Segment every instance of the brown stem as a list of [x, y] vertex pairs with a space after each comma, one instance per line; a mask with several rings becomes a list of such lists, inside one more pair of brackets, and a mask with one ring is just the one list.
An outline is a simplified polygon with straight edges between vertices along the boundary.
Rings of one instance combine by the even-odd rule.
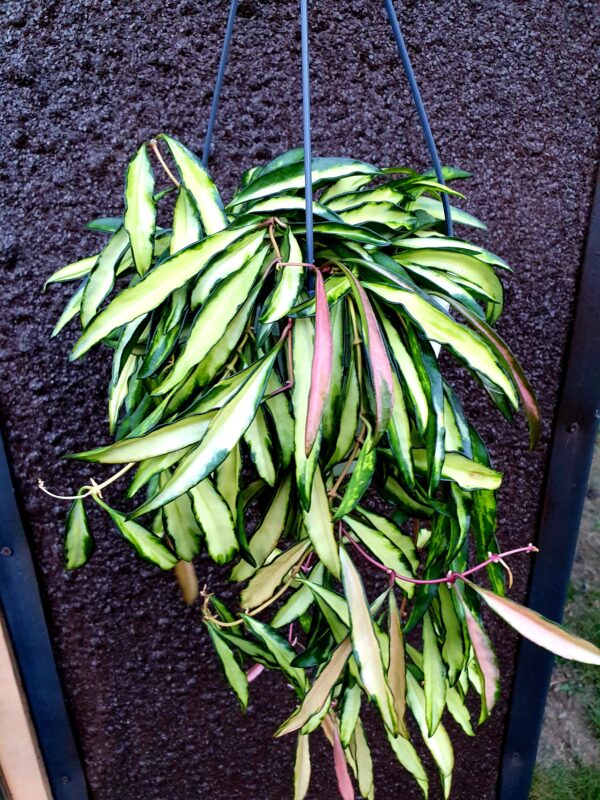
[[158, 147], [157, 139], [152, 139], [149, 143], [152, 149], [166, 174], [178, 189], [180, 187], [180, 183], [174, 175], [168, 166], [163, 157]]

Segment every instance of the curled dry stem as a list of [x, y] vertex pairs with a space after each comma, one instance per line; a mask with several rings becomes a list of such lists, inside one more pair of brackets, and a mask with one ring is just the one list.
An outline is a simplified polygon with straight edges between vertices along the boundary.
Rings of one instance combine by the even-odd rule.
[[110, 478], [99, 484], [92, 477], [89, 484], [82, 487], [77, 495], [73, 495], [69, 496], [56, 494], [47, 489], [43, 480], [38, 478], [38, 488], [48, 495], [56, 499], [66, 500], [76, 500], [91, 496], [96, 496], [102, 499], [102, 491], [108, 486], [116, 481], [130, 470], [136, 463], [132, 462], [125, 466]]

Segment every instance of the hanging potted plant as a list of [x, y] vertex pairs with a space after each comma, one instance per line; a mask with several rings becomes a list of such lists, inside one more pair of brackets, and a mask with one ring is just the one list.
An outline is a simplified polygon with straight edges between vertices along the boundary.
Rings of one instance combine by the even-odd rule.
[[[462, 196], [453, 186], [468, 173], [445, 167], [445, 186], [428, 173], [378, 167], [353, 159], [313, 158], [314, 259], [306, 260], [304, 153], [298, 148], [247, 171], [226, 207], [202, 162], [182, 144], [164, 133], [139, 149], [126, 170], [124, 216], [88, 224], [107, 236], [101, 251], [55, 272], [48, 283], [79, 281], [53, 334], [76, 318], [82, 327], [72, 360], [101, 345], [113, 353], [108, 406], [111, 442], [71, 457], [117, 468], [101, 485], [91, 481], [72, 497], [65, 540], [67, 569], [82, 567], [94, 549], [85, 506], [94, 502], [104, 509], [123, 539], [146, 561], [176, 573], [188, 603], [197, 602], [199, 589], [191, 561], [203, 549], [216, 563], [231, 565], [230, 580], [238, 599], [226, 604], [205, 585], [199, 596], [202, 617], [231, 687], [245, 710], [251, 683], [264, 668], [282, 673], [281, 690], [292, 693], [296, 708], [275, 734], [297, 736], [294, 798], [305, 797], [310, 777], [309, 744], [319, 728], [331, 744], [341, 796], [354, 798], [353, 775], [362, 797], [373, 797], [373, 774], [361, 711], [366, 702], [375, 704], [392, 751], [427, 795], [429, 779], [418, 753], [420, 736], [437, 764], [445, 798], [450, 794], [454, 752], [441, 718], [447, 711], [469, 736], [475, 733], [466, 700], [474, 693], [480, 702], [479, 724], [490, 715], [498, 695], [499, 669], [480, 614], [484, 604], [523, 635], [559, 655], [599, 664], [600, 650], [507, 598], [508, 556], [535, 551], [532, 545], [500, 551], [496, 535], [496, 493], [502, 480], [437, 358], [439, 346], [458, 362], [507, 419], [523, 406], [534, 445], [540, 432], [536, 399], [518, 362], [493, 328], [503, 309], [502, 272], [510, 268], [501, 258], [464, 238], [444, 235], [442, 197]], [[126, 473], [135, 507], [119, 511], [103, 497], [103, 490]], [[456, 224], [485, 227], [468, 213], [452, 209]], [[159, 205], [173, 210], [170, 226], [156, 225]], [[362, 579], [367, 572], [380, 591], [368, 599]], [[169, 182], [166, 188], [156, 187], [155, 169]]]

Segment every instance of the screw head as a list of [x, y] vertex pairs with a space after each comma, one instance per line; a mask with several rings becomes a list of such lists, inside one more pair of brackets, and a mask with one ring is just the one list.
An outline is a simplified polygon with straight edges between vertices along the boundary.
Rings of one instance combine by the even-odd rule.
[[5, 546], [0, 549], [0, 555], [7, 557], [13, 555], [13, 551], [10, 547], [6, 546]]

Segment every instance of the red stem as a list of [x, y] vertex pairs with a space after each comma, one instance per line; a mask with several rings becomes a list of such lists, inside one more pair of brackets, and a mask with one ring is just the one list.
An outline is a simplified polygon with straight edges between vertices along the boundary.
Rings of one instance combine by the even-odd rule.
[[493, 555], [483, 562], [463, 572], [449, 572], [445, 577], [436, 579], [417, 579], [397, 573], [372, 557], [344, 530], [345, 537], [365, 559], [374, 566], [384, 572], [394, 580], [398, 579], [410, 583], [417, 585], [422, 585], [441, 584], [445, 583], [452, 584], [459, 579], [463, 579], [472, 574], [486, 567], [490, 564], [499, 562], [502, 559], [509, 556], [522, 553], [538, 552], [538, 548], [531, 544], [502, 553]]

